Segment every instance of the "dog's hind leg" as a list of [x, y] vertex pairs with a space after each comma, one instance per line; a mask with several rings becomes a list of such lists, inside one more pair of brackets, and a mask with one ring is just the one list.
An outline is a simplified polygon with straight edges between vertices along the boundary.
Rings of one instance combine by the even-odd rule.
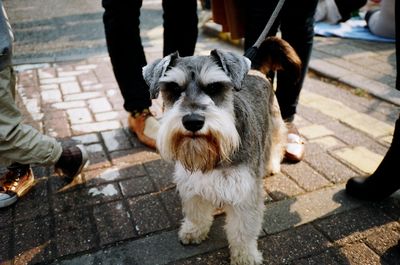
[[283, 120], [281, 114], [277, 99], [274, 94], [272, 107], [271, 112], [272, 128], [272, 141], [270, 150], [269, 159], [267, 163], [267, 168], [266, 170], [267, 174], [276, 174], [280, 172], [281, 164], [284, 156], [284, 152], [286, 144], [287, 134], [287, 129]]
[[227, 234], [231, 255], [231, 265], [257, 265], [262, 263], [262, 255], [257, 246], [257, 241], [262, 225], [264, 204], [263, 204], [262, 197], [257, 203], [251, 202], [247, 202], [246, 205], [228, 205], [225, 207], [226, 215], [226, 224], [225, 229]]
[[180, 229], [179, 234], [180, 241], [184, 244], [199, 244], [206, 239], [212, 223], [213, 219], [213, 215], [214, 207], [210, 202], [203, 199], [199, 196], [195, 196], [186, 199], [182, 199], [183, 207], [184, 219]]

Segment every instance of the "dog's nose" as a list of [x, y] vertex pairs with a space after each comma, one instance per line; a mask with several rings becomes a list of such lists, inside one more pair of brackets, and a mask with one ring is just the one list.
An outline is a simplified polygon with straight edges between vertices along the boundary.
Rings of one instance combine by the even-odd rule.
[[188, 114], [184, 116], [183, 115], [182, 122], [185, 128], [186, 129], [192, 132], [195, 132], [199, 130], [203, 127], [205, 119], [205, 117], [201, 115], [197, 114]]

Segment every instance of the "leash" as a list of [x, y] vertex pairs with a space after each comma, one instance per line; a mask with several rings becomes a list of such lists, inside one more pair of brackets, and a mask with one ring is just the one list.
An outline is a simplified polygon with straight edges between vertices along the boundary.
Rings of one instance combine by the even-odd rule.
[[257, 55], [258, 49], [263, 41], [264, 41], [266, 37], [277, 17], [285, 1], [286, 0], [279, 0], [279, 1], [266, 25], [264, 29], [252, 47], [245, 51], [245, 52], [244, 56], [253, 61]]

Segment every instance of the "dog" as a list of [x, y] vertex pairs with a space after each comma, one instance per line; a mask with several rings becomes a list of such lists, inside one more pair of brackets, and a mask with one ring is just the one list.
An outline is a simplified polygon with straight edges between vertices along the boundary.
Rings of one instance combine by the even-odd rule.
[[257, 240], [262, 228], [265, 195], [263, 187], [263, 179], [266, 175], [279, 172], [284, 151], [286, 135], [286, 127], [282, 119], [272, 85], [266, 74], [270, 71], [281, 71], [289, 68], [299, 75], [301, 62], [294, 50], [288, 43], [278, 37], [269, 37], [261, 45], [252, 66], [249, 59], [241, 55], [216, 49], [206, 56], [179, 57], [178, 53], [171, 54], [148, 65], [143, 68], [143, 76], [149, 86], [151, 98], [157, 98], [160, 92], [164, 106], [164, 112], [156, 142], [158, 150], [162, 158], [175, 163], [174, 180], [181, 198], [184, 217], [179, 232], [180, 241], [184, 244], [198, 244], [206, 239], [212, 223], [214, 208], [222, 208], [227, 216], [225, 228], [230, 250], [231, 264], [262, 264], [262, 255], [257, 246]]

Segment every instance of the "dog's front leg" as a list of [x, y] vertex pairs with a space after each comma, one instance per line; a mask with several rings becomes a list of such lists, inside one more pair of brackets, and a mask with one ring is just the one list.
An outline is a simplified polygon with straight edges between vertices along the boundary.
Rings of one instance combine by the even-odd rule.
[[199, 244], [206, 239], [212, 223], [213, 219], [213, 215], [212, 215], [214, 208], [211, 203], [203, 199], [199, 196], [195, 196], [188, 198], [182, 198], [184, 219], [179, 232], [179, 238], [183, 244]]
[[226, 224], [225, 228], [229, 244], [231, 255], [231, 265], [257, 265], [262, 263], [262, 255], [257, 246], [257, 241], [262, 225], [264, 207], [263, 202], [253, 203], [247, 202], [246, 205], [234, 205], [236, 206], [229, 205], [225, 207], [226, 215]]

